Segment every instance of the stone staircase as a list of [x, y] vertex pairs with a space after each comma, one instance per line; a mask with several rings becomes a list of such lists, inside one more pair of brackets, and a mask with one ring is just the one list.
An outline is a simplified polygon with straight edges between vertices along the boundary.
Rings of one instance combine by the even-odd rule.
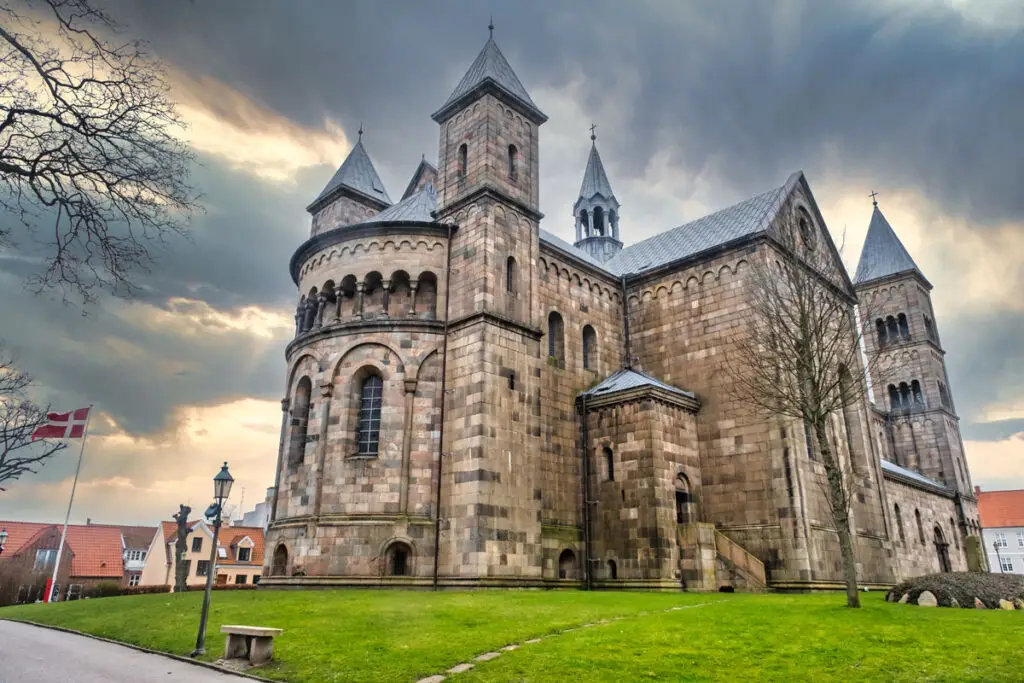
[[686, 589], [700, 591], [716, 591], [725, 585], [744, 592], [764, 592], [767, 588], [764, 565], [760, 560], [709, 523], [694, 523], [679, 526], [677, 537], [681, 552], [682, 578]]

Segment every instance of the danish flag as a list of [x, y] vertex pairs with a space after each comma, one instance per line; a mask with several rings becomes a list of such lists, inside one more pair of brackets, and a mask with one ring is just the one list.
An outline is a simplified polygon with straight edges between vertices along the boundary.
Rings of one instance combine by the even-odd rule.
[[32, 435], [32, 440], [49, 438], [60, 439], [78, 439], [83, 438], [89, 415], [90, 408], [83, 408], [64, 413], [47, 413], [47, 423], [36, 428]]

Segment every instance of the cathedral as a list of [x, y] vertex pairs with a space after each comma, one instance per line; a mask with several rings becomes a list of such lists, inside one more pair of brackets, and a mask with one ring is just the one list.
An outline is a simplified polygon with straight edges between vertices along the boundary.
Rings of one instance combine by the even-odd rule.
[[393, 201], [376, 171], [362, 137], [309, 209], [311, 234], [293, 253], [288, 267], [298, 289], [294, 339], [286, 347], [286, 384], [263, 586], [576, 587], [681, 590], [803, 590], [842, 587], [842, 562], [826, 493], [824, 468], [804, 426], [785, 416], [758, 417], [740, 405], [722, 362], [748, 328], [751, 265], [773, 257], [779, 229], [796, 215], [803, 235], [833, 253], [844, 301], [874, 304], [864, 353], [881, 355], [892, 372], [883, 377], [868, 373], [865, 396], [834, 419], [837, 456], [851, 469], [851, 525], [859, 579], [865, 587], [882, 587], [912, 575], [980, 568], [978, 515], [928, 282], [876, 204], [855, 277], [843, 268], [805, 176], [797, 171], [780, 185], [730, 207], [624, 247], [622, 213], [593, 136], [578, 198], [553, 220], [576, 228], [573, 244], [542, 228], [539, 207], [540, 128], [546, 119], [491, 37], [433, 118], [439, 131], [438, 166], [421, 160], [398, 201]]

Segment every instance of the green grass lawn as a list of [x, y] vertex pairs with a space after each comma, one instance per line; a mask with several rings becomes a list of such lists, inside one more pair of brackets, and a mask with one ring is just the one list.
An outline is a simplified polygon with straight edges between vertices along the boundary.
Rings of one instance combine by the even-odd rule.
[[[865, 595], [863, 610], [847, 610], [840, 594], [786, 595], [542, 592], [537, 591], [425, 592], [338, 590], [334, 591], [254, 591], [214, 593], [206, 656], [214, 660], [223, 648], [220, 624], [235, 623], [281, 627], [273, 665], [257, 670], [261, 676], [287, 681], [415, 681], [502, 646], [557, 633], [454, 677], [453, 681], [630, 681], [634, 680], [739, 681], [1024, 681], [1024, 612], [934, 609], [884, 603], [881, 592]], [[54, 624], [178, 654], [187, 654], [194, 644], [201, 593], [178, 595], [146, 595], [0, 609], [0, 617]], [[625, 618], [564, 634], [563, 629], [614, 617]], [[711, 603], [666, 613], [671, 606], [692, 606]]]

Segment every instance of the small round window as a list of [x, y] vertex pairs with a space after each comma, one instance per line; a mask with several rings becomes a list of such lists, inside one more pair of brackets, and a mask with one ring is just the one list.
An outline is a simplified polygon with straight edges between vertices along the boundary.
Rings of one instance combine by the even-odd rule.
[[814, 249], [816, 245], [816, 232], [812, 222], [806, 212], [801, 209], [797, 215], [797, 219], [800, 231], [801, 237], [805, 246], [809, 249]]

